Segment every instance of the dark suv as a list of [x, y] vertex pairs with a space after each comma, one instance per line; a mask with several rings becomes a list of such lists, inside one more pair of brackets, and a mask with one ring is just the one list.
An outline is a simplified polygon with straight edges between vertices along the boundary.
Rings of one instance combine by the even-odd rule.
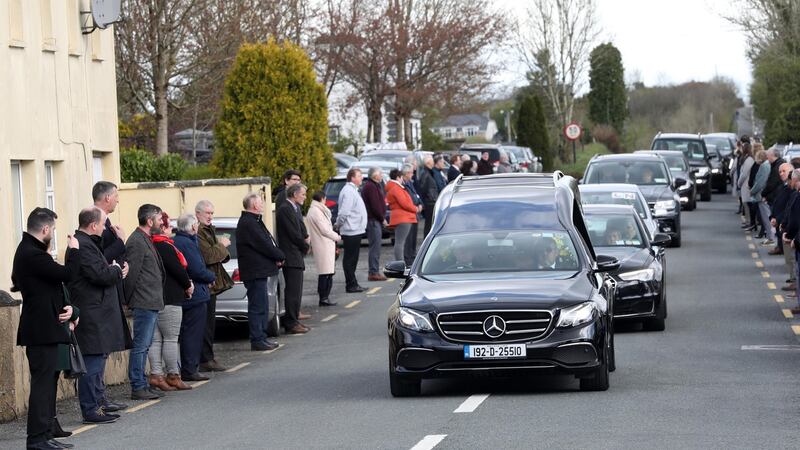
[[387, 263], [385, 275], [406, 279], [388, 313], [390, 389], [393, 396], [419, 395], [422, 379], [475, 374], [505, 375], [539, 373], [550, 371], [571, 374], [579, 378], [581, 390], [606, 390], [609, 385], [609, 372], [614, 370], [613, 311], [615, 284], [608, 272], [619, 268], [616, 258], [595, 255], [583, 218], [575, 179], [558, 174], [508, 174], [459, 178], [444, 189], [436, 204], [434, 223], [412, 266], [407, 269], [402, 261]]
[[713, 160], [701, 135], [681, 133], [658, 133], [651, 143], [651, 150], [678, 150], [683, 152], [689, 162], [692, 171], [695, 175], [695, 181], [701, 201], [711, 201], [713, 187], [726, 189], [727, 181], [724, 173], [720, 173], [722, 161], [715, 158]]
[[637, 185], [645, 197], [650, 208], [659, 225], [660, 232], [670, 235], [672, 247], [681, 247], [681, 219], [680, 198], [677, 193], [678, 189], [686, 184], [687, 180], [673, 176], [664, 159], [656, 154], [617, 154], [615, 155], [597, 155], [591, 159], [586, 169], [582, 182], [586, 184], [624, 183]]

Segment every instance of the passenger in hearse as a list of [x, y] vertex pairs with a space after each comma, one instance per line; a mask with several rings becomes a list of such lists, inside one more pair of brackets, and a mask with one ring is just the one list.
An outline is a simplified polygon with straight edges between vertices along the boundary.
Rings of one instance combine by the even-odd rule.
[[535, 266], [536, 270], [557, 270], [557, 265], [558, 247], [554, 239], [550, 237], [541, 237], [536, 243], [534, 249], [534, 256], [536, 259], [536, 264]]

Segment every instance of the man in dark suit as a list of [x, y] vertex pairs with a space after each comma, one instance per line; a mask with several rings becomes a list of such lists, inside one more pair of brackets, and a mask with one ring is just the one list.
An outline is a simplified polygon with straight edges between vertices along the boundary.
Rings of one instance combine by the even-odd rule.
[[[106, 217], [101, 242], [101, 248], [105, 257], [106, 261], [115, 261], [122, 267], [127, 260], [125, 246], [126, 235], [124, 229], [119, 225], [112, 224], [109, 216], [114, 212], [119, 202], [118, 188], [114, 183], [106, 181], [99, 181], [93, 186], [92, 193], [94, 205], [106, 213]], [[117, 284], [117, 296], [121, 314], [123, 314], [122, 326], [125, 345], [123, 350], [128, 350], [132, 348], [131, 332], [127, 320], [124, 316], [123, 299], [124, 301], [123, 283], [121, 279]], [[104, 396], [102, 403], [104, 412], [115, 412], [128, 408], [127, 404], [111, 401], [106, 395], [108, 391], [103, 388]], [[100, 379], [104, 386], [104, 374], [100, 374]]]
[[79, 228], [74, 235], [81, 245], [77, 256], [80, 262], [79, 276], [68, 284], [72, 303], [81, 309], [81, 326], [77, 328], [75, 334], [82, 352], [87, 371], [78, 381], [78, 391], [80, 406], [84, 422], [90, 424], [115, 422], [119, 417], [115, 414], [107, 414], [104, 408], [105, 388], [103, 377], [108, 355], [113, 352], [125, 350], [126, 342], [123, 325], [125, 319], [120, 308], [117, 285], [128, 274], [128, 262], [120, 264], [115, 260], [110, 263], [106, 260], [101, 248], [102, 235], [105, 227], [106, 213], [96, 207], [90, 207], [81, 211], [78, 217]]
[[284, 326], [288, 334], [302, 334], [308, 332], [309, 328], [299, 322], [301, 318], [300, 311], [303, 290], [304, 256], [308, 252], [310, 239], [304, 224], [301, 207], [306, 198], [306, 187], [300, 183], [289, 185], [286, 190], [286, 201], [278, 207], [276, 214], [276, 228], [279, 246], [286, 258], [283, 268], [284, 279], [286, 283], [285, 292], [285, 300], [286, 314]]
[[448, 170], [447, 175], [448, 183], [453, 181], [460, 175], [461, 159], [462, 156], [458, 154], [453, 154], [450, 159], [450, 166]]
[[240, 277], [247, 290], [249, 332], [252, 351], [272, 350], [278, 347], [278, 343], [267, 340], [269, 293], [268, 285], [277, 281], [277, 277], [285, 259], [285, 255], [278, 247], [263, 221], [263, 215], [264, 201], [259, 192], [250, 192], [243, 199], [244, 210], [239, 219], [235, 233]]
[[63, 283], [71, 282], [77, 275], [80, 268], [78, 255], [79, 241], [74, 237], [68, 234], [67, 264], [63, 266], [54, 261], [48, 250], [54, 234], [56, 213], [46, 208], [35, 208], [27, 218], [27, 228], [14, 256], [12, 272], [12, 292], [21, 292], [23, 301], [16, 345], [25, 346], [31, 376], [27, 425], [27, 449], [63, 448], [62, 444], [53, 440], [50, 433], [53, 416], [52, 412], [56, 401], [56, 384], [58, 357], [58, 344], [66, 344], [70, 342], [68, 330], [64, 323], [70, 320], [72, 329], [78, 322], [73, 316], [72, 306], [65, 306]]

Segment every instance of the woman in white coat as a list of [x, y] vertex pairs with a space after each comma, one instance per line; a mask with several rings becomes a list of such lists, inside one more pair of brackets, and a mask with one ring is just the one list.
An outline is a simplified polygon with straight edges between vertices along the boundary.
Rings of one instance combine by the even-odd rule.
[[742, 146], [742, 156], [745, 158], [741, 166], [737, 182], [737, 186], [739, 190], [746, 218], [746, 223], [742, 226], [749, 231], [755, 229], [755, 217], [752, 212], [748, 207], [751, 198], [749, 181], [751, 169], [752, 169], [755, 162], [752, 156], [752, 151], [750, 143], [745, 142]]
[[336, 255], [336, 243], [342, 239], [332, 228], [332, 213], [325, 204], [325, 193], [320, 191], [313, 194], [313, 200], [306, 216], [306, 227], [309, 234], [311, 249], [318, 273], [319, 306], [334, 306], [338, 303], [330, 301], [329, 297], [332, 287]]

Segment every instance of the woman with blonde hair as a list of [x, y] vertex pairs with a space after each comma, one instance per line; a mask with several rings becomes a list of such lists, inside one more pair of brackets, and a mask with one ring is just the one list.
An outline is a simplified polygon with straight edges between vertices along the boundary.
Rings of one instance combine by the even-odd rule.
[[762, 148], [756, 152], [755, 163], [759, 165], [753, 184], [750, 190], [751, 200], [751, 214], [753, 214], [759, 219], [762, 229], [758, 236], [759, 238], [766, 237], [766, 240], [762, 241], [762, 245], [773, 245], [775, 240], [774, 232], [769, 221], [769, 207], [762, 195], [763, 190], [766, 185], [768, 179], [771, 171], [771, 166], [767, 160], [767, 153], [760, 144], [755, 144], [753, 148]]

